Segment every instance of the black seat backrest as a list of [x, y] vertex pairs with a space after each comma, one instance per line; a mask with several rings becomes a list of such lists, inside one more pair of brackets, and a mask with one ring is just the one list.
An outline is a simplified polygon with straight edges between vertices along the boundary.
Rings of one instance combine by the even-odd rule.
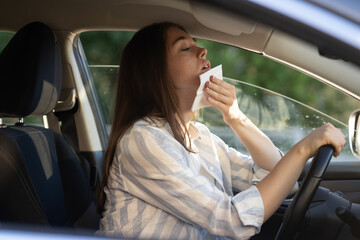
[[[97, 229], [99, 217], [96, 210], [92, 192], [84, 172], [76, 155], [63, 137], [49, 129], [19, 123], [13, 126], [7, 126], [3, 124], [0, 127], [0, 220], [1, 224], [12, 223], [21, 223], [38, 224], [52, 226]], [[53, 110], [58, 100], [61, 88], [61, 61], [60, 50], [51, 29], [41, 22], [35, 22], [27, 25], [18, 31], [0, 55], [0, 118], [11, 117], [40, 116], [45, 115]]]

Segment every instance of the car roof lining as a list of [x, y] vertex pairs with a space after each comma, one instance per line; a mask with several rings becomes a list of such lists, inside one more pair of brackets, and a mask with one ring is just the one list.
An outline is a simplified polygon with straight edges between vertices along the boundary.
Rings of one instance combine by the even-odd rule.
[[[6, 2], [11, 0], [5, 0], [4, 6], [0, 10], [0, 29], [8, 31], [16, 31], [25, 24], [34, 21], [41, 21], [52, 27], [56, 31], [69, 31], [77, 34], [83, 31], [92, 30], [117, 30], [121, 29], [132, 30], [136, 30], [152, 22], [167, 21], [177, 22], [184, 26], [191, 34], [198, 35], [206, 39], [213, 40], [226, 39], [227, 43], [235, 44], [250, 51], [259, 52], [263, 50], [272, 29], [263, 25], [258, 24], [254, 21], [239, 17], [233, 14], [229, 14], [225, 17], [210, 7], [207, 8], [199, 4], [182, 0], [169, 0], [165, 1], [159, 0], [102, 0], [100, 5], [96, 0], [87, 1], [86, 16], [92, 15], [93, 19], [82, 15], [83, 10], [81, 1], [63, 0], [59, 2], [52, 2], [41, 0], [34, 2], [23, 2], [21, 7], [16, 9], [8, 7]], [[2, 23], [7, 23], [3, 27]], [[16, 16], [22, 16], [20, 19]], [[7, 24], [11, 21], [11, 25]]]
[[[288, 65], [318, 80], [336, 88], [353, 97], [359, 100], [360, 90], [360, 85], [356, 83], [360, 74], [360, 69], [356, 66], [341, 59], [331, 59], [320, 55], [317, 47], [304, 41], [278, 30], [274, 30], [272, 35], [264, 51], [264, 56], [274, 60], [275, 61]], [[293, 54], [288, 54], [289, 51]]]
[[243, 33], [247, 34], [251, 34], [254, 30], [256, 25], [256, 21], [241, 17], [232, 13], [226, 12], [223, 10], [197, 2], [191, 1], [190, 4], [192, 12], [194, 16], [200, 23], [209, 28], [225, 33], [236, 36], [238, 36]]

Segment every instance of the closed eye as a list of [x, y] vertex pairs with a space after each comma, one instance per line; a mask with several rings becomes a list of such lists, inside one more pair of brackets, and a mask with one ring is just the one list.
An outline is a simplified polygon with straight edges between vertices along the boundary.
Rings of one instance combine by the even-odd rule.
[[190, 47], [189, 47], [182, 49], [182, 51], [186, 51], [190, 50]]

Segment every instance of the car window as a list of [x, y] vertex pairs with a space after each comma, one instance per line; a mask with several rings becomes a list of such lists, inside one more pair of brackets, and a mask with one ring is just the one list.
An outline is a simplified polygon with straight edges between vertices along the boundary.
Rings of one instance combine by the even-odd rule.
[[135, 32], [107, 31], [100, 31], [98, 32], [85, 32], [80, 35], [80, 39], [85, 53], [92, 79], [94, 83], [103, 115], [106, 125], [109, 134], [113, 117], [113, 113], [115, 92], [115, 88], [120, 60], [121, 53], [126, 44], [131, 38]]
[[[0, 54], [14, 35], [14, 33], [10, 32], [0, 32]], [[44, 122], [43, 120], [44, 118], [40, 116], [33, 116], [31, 117], [26, 117], [23, 119], [24, 123], [31, 124], [31, 125], [44, 126]], [[20, 121], [16, 118], [0, 118], [0, 124], [4, 123], [5, 124], [12, 125], [17, 122]]]
[[[316, 128], [328, 122], [332, 123], [336, 127], [341, 129], [344, 134], [347, 134], [347, 125], [333, 117], [293, 99], [280, 94], [252, 84], [245, 82], [228, 78], [223, 79], [236, 86], [236, 92], [238, 103], [240, 108], [248, 117], [256, 125], [267, 135], [282, 152], [286, 153], [290, 148]], [[243, 152], [248, 153], [234, 132], [223, 122], [221, 112], [215, 108], [205, 108], [197, 115], [197, 120], [206, 124], [212, 132], [224, 140], [228, 145], [237, 149]], [[352, 153], [349, 144], [347, 143], [341, 155], [332, 161], [359, 161]]]
[[[313, 130], [327, 122], [331, 123], [342, 130], [344, 134], [348, 134], [347, 120], [351, 112], [359, 107], [359, 102], [351, 97], [304, 74], [259, 55], [237, 48], [214, 42], [198, 39], [198, 44], [208, 49], [207, 56], [213, 67], [222, 64], [225, 80], [230, 82], [236, 86], [238, 101], [240, 108], [261, 130], [265, 132], [284, 153], [293, 145]], [[121, 52], [127, 42], [131, 39], [133, 32], [108, 31], [82, 32], [80, 38], [89, 66], [92, 79], [94, 83], [109, 134], [113, 116], [115, 89], [119, 67], [120, 57]], [[197, 117], [197, 121], [205, 123], [213, 132], [220, 137], [229, 145], [243, 152], [247, 152], [231, 130], [222, 120], [221, 113], [216, 109], [211, 107], [200, 110]], [[348, 142], [342, 154], [335, 160], [358, 161], [352, 154]]]

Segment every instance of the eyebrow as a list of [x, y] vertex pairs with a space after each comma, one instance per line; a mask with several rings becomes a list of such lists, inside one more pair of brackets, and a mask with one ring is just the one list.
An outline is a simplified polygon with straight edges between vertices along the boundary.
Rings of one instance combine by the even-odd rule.
[[[174, 41], [172, 45], [174, 45], [179, 41], [189, 39], [184, 36], [181, 36], [179, 37]], [[196, 43], [197, 42], [195, 38], [192, 38], [192, 40]]]

